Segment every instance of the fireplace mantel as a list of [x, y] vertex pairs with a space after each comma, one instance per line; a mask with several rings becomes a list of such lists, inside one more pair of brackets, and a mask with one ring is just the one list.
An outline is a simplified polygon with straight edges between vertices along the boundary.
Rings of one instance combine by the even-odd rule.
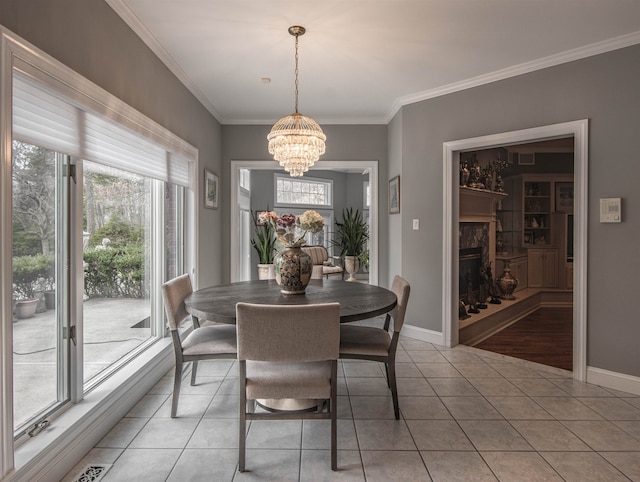
[[460, 191], [459, 222], [488, 222], [495, 221], [497, 203], [509, 195], [507, 194], [487, 190], [471, 188], [464, 186], [460, 186]]

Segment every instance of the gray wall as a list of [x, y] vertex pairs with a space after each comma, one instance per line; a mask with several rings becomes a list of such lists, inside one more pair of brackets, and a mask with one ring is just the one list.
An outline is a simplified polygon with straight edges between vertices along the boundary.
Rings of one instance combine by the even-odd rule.
[[[335, 161], [369, 161], [374, 160], [378, 161], [379, 177], [379, 210], [382, 215], [379, 220], [379, 278], [382, 285], [388, 277], [388, 271], [386, 254], [388, 247], [386, 236], [387, 228], [386, 216], [387, 208], [387, 127], [383, 125], [321, 125], [327, 137], [327, 149], [321, 159]], [[223, 186], [230, 184], [230, 161], [235, 160], [273, 160], [268, 152], [266, 138], [271, 126], [242, 126], [224, 125], [222, 129]], [[230, 228], [229, 212], [227, 208], [224, 213], [223, 229], [228, 233]], [[230, 261], [223, 265], [223, 280], [230, 280]], [[230, 238], [227, 234], [223, 239], [223, 253], [230, 253]], [[223, 190], [221, 196], [226, 206], [229, 202], [229, 190]], [[360, 191], [359, 204], [362, 196]], [[344, 165], [348, 168], [348, 162]]]
[[[389, 129], [393, 134], [394, 155], [390, 165], [395, 166], [395, 156], [402, 154], [402, 272], [412, 285], [412, 296], [407, 315], [407, 323], [437, 331], [441, 331], [442, 217], [443, 210], [442, 189], [442, 150], [443, 142], [588, 118], [590, 122], [589, 132], [588, 257], [588, 294], [587, 361], [589, 366], [640, 377], [638, 349], [640, 334], [637, 310], [637, 240], [640, 233], [640, 220], [638, 216], [640, 171], [638, 135], [640, 131], [640, 98], [637, 80], [640, 76], [640, 46], [634, 46], [479, 87], [405, 106], [391, 124], [402, 121], [402, 148], [397, 147], [395, 129]], [[599, 199], [603, 197], [623, 197], [623, 222], [619, 224], [599, 224]], [[428, 229], [411, 231], [411, 218], [421, 218], [421, 225]]]
[[[9, 1], [1, 0], [0, 5], [0, 23], [4, 26], [182, 138], [199, 149], [200, 164], [197, 170], [198, 176], [202, 177], [204, 168], [220, 173], [221, 127], [217, 121], [103, 0], [35, 0]], [[197, 221], [200, 229], [200, 252], [197, 258], [199, 265], [198, 273], [200, 285], [204, 286], [221, 282], [220, 266], [222, 257], [221, 238], [221, 211], [228, 208], [223, 200], [218, 211], [203, 209], [199, 199]]]
[[[636, 309], [635, 252], [640, 230], [638, 216], [640, 169], [638, 135], [640, 131], [640, 96], [637, 92], [637, 81], [640, 77], [640, 46], [634, 46], [403, 107], [388, 126], [322, 126], [328, 138], [326, 160], [379, 160], [380, 283], [387, 285], [393, 273], [401, 273], [411, 282], [413, 293], [406, 322], [435, 331], [441, 331], [442, 209], [442, 143], [448, 141], [581, 119], [590, 118], [589, 151], [588, 365], [640, 377], [637, 349], [640, 332]], [[198, 209], [200, 232], [199, 272], [201, 285], [229, 281], [229, 161], [269, 159], [266, 138], [270, 126], [221, 126], [102, 0], [3, 0], [0, 4], [0, 23], [199, 148], [200, 156], [199, 173], [205, 167], [221, 174], [221, 202], [218, 211]], [[623, 224], [599, 224], [599, 197], [623, 197]], [[401, 214], [387, 216], [387, 180], [401, 174]], [[421, 219], [421, 230], [411, 231], [411, 218]]]

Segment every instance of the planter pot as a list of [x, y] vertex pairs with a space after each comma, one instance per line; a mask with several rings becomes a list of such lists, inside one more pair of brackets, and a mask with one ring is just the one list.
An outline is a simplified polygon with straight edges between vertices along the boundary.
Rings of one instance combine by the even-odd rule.
[[55, 292], [54, 290], [50, 290], [44, 292], [45, 305], [47, 310], [54, 309], [55, 309], [55, 305], [56, 301]]
[[258, 280], [264, 280], [275, 279], [275, 271], [274, 264], [258, 264]]
[[16, 317], [19, 319], [24, 319], [32, 317], [35, 315], [36, 310], [38, 303], [37, 297], [32, 299], [18, 300], [15, 307]]
[[313, 265], [311, 256], [303, 251], [300, 247], [286, 247], [276, 255], [274, 261], [276, 282], [280, 285], [282, 294], [304, 294], [311, 277]]
[[355, 275], [359, 269], [360, 261], [357, 256], [345, 256], [345, 269], [349, 275], [348, 279], [345, 281], [357, 281]]

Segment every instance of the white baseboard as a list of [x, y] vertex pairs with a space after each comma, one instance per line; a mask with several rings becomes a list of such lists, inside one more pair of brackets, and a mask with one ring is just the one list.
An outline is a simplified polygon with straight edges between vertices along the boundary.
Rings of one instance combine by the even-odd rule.
[[444, 346], [443, 333], [429, 330], [411, 325], [405, 324], [402, 329], [401, 334], [404, 336], [431, 343], [438, 345]]
[[593, 384], [625, 392], [636, 395], [640, 395], [640, 377], [633, 376], [610, 371], [592, 367], [587, 367], [587, 382]]

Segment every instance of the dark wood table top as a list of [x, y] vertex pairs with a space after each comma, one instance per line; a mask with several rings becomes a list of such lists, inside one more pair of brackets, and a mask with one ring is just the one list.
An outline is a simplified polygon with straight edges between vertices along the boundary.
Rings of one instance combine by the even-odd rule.
[[384, 288], [368, 284], [327, 279], [322, 280], [311, 280], [304, 295], [283, 295], [275, 280], [255, 280], [208, 287], [194, 292], [184, 300], [188, 312], [202, 320], [208, 320], [222, 323], [235, 324], [236, 303], [241, 302], [281, 305], [301, 305], [334, 302], [340, 302], [340, 322], [351, 322], [371, 318], [389, 312], [396, 306], [397, 300], [394, 293]]

